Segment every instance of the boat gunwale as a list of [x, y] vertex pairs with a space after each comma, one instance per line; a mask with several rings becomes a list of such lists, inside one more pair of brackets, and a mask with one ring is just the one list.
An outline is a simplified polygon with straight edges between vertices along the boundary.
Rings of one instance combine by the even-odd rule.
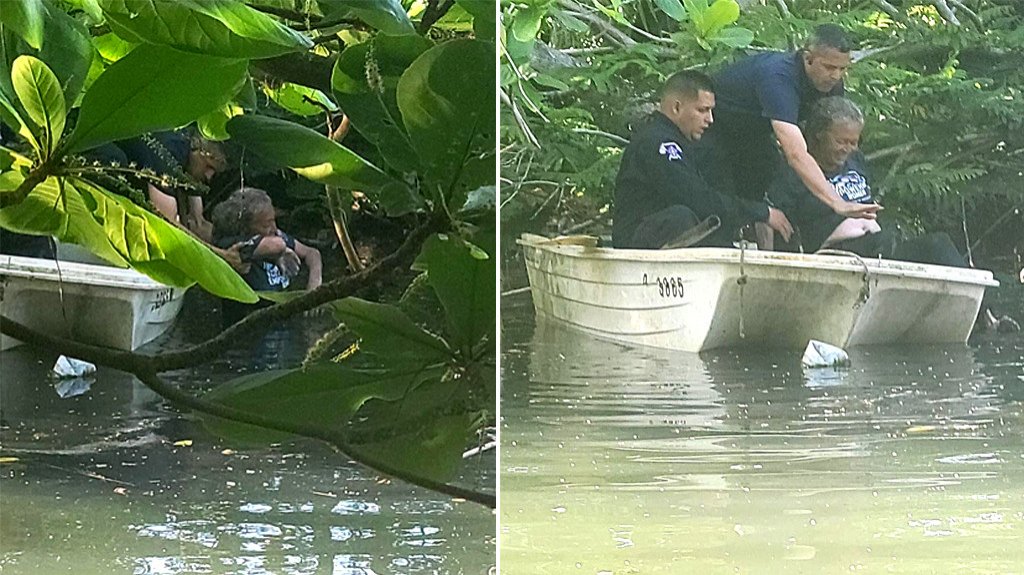
[[[990, 271], [881, 259], [829, 254], [802, 254], [785, 252], [748, 250], [743, 256], [743, 265], [762, 267], [774, 266], [799, 269], [864, 273], [866, 265], [869, 274], [958, 283], [997, 288], [999, 284]], [[735, 248], [717, 248], [705, 247], [656, 250], [594, 247], [571, 244], [559, 244], [552, 240], [536, 241], [520, 238], [516, 242], [522, 246], [577, 259], [604, 261], [624, 261], [667, 265], [678, 264], [719, 264], [740, 265], [741, 250]]]
[[160, 283], [134, 270], [103, 265], [64, 261], [59, 261], [60, 271], [55, 260], [47, 258], [36, 258], [6, 255], [0, 256], [0, 277], [61, 283], [68, 285], [78, 285], [150, 292], [161, 291], [167, 289], [178, 289], [173, 286]]

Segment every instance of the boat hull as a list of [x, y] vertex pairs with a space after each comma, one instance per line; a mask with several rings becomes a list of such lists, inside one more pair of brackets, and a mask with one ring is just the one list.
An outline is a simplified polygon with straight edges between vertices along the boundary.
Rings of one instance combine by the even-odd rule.
[[[184, 289], [168, 287], [130, 269], [71, 262], [58, 262], [44, 259], [2, 255], [0, 259], [0, 313], [17, 322], [42, 332], [91, 344], [125, 350], [133, 350], [163, 334], [170, 328], [182, 306]], [[0, 344], [4, 350], [18, 344], [17, 340], [4, 336]]]
[[812, 338], [844, 347], [890, 343], [911, 344], [963, 342], [969, 337], [986, 287], [998, 286], [990, 272], [838, 255], [812, 255], [715, 248], [689, 248], [674, 250], [626, 250], [601, 248], [579, 238], [551, 240], [532, 235], [521, 238], [536, 315], [597, 336], [621, 342], [688, 351], [745, 346], [798, 348]]

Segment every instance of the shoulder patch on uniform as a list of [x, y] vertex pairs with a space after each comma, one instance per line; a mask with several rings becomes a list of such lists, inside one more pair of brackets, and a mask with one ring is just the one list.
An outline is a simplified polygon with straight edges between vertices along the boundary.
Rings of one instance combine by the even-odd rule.
[[661, 143], [659, 150], [659, 154], [667, 157], [670, 161], [682, 159], [682, 151], [680, 146], [674, 142], [670, 141]]

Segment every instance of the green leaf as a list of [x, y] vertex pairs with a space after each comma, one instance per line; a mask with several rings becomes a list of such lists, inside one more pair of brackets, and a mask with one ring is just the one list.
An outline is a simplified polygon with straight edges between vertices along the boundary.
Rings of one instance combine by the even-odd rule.
[[216, 109], [228, 101], [237, 90], [247, 71], [247, 62], [183, 53], [160, 46], [142, 45], [111, 66], [97, 79], [83, 99], [77, 125], [68, 142], [69, 151], [76, 152], [89, 149], [103, 143], [137, 136], [144, 133], [178, 127]]
[[118, 61], [132, 51], [138, 44], [125, 41], [115, 34], [109, 33], [97, 37], [93, 39], [93, 43], [102, 59], [111, 63]]
[[495, 182], [494, 157], [495, 141], [495, 53], [493, 44], [475, 40], [453, 40], [430, 49], [415, 60], [402, 76], [398, 84], [397, 97], [404, 124], [419, 158], [428, 194], [439, 196], [453, 206], [461, 205], [468, 191]]
[[544, 18], [547, 14], [547, 7], [539, 5], [517, 10], [514, 15], [512, 21], [511, 29], [513, 37], [520, 42], [529, 42], [535, 39], [541, 27]]
[[243, 114], [242, 108], [229, 104], [219, 108], [216, 110], [197, 119], [196, 125], [203, 138], [213, 141], [222, 141], [230, 139], [226, 126], [227, 123], [232, 117]]
[[373, 27], [385, 34], [394, 36], [415, 34], [415, 28], [399, 0], [320, 0], [320, 4], [324, 9], [326, 19], [333, 19], [343, 14], [351, 13]]
[[669, 17], [678, 22], [684, 22], [687, 18], [687, 13], [680, 0], [656, 0], [656, 3], [661, 10], [666, 13]]
[[159, 44], [194, 53], [231, 58], [265, 58], [308, 49], [313, 45], [310, 39], [278, 22], [273, 18], [234, 0], [98, 0], [112, 30], [129, 42]]
[[616, 22], [625, 25], [629, 23], [621, 12], [614, 8], [608, 8], [599, 0], [592, 0], [592, 4], [607, 17]]
[[461, 466], [463, 451], [473, 437], [480, 420], [479, 413], [463, 413], [437, 417], [426, 421], [424, 425], [416, 427], [382, 441], [367, 443], [358, 446], [360, 452], [365, 453], [373, 459], [386, 462], [390, 465], [413, 475], [443, 482], [451, 480]]
[[54, 235], [66, 226], [67, 216], [59, 197], [59, 189], [55, 178], [49, 178], [34, 188], [22, 202], [0, 210], [0, 227], [20, 234], [48, 236]]
[[19, 0], [11, 2], [4, 2], [3, 9], [0, 13], [0, 22], [10, 27], [33, 49], [38, 50], [42, 47], [44, 35], [44, 17], [47, 13], [47, 9], [41, 0]]
[[7, 97], [0, 91], [0, 120], [27, 140], [40, 157], [42, 156], [42, 148], [39, 143], [38, 139], [28, 123], [23, 120], [23, 115]]
[[754, 41], [754, 34], [751, 30], [741, 27], [730, 27], [721, 30], [711, 39], [715, 41], [734, 48], [743, 48], [748, 46]]
[[422, 263], [428, 274], [428, 279], [445, 309], [447, 321], [454, 344], [466, 354], [485, 337], [493, 338], [495, 327], [494, 323], [496, 268], [494, 258], [456, 236], [436, 235], [427, 240], [417, 261]]
[[[220, 385], [204, 396], [206, 400], [247, 412], [266, 416], [282, 422], [300, 421], [318, 427], [326, 433], [340, 433], [354, 414], [370, 399], [397, 400], [424, 381], [440, 378], [442, 371], [440, 367], [407, 369], [359, 369], [333, 363], [314, 364], [304, 369], [276, 370], [243, 376]], [[253, 442], [281, 441], [283, 434], [261, 429], [255, 426], [204, 416], [207, 426], [218, 434]]]
[[[366, 43], [350, 46], [344, 50], [336, 62], [332, 76], [332, 87], [336, 97], [356, 130], [377, 147], [387, 164], [401, 172], [417, 171], [419, 167], [418, 159], [403, 128], [397, 100], [397, 88], [400, 77], [416, 58], [432, 47], [434, 43], [425, 37], [413, 36], [379, 36]], [[374, 79], [374, 87], [369, 86], [368, 76]], [[374, 74], [367, 74], [368, 65]], [[368, 58], [372, 53], [372, 59], [368, 63]]]
[[[69, 106], [76, 102], [86, 80], [94, 53], [89, 34], [84, 25], [46, 1], [33, 0], [37, 4], [43, 7], [42, 16], [43, 33], [41, 47], [37, 50], [13, 33], [12, 27], [0, 22], [0, 92], [6, 93], [9, 98], [14, 98], [9, 74], [14, 60], [22, 54], [32, 55], [45, 62], [58, 79], [63, 89], [65, 100]], [[0, 0], [6, 7], [10, 3], [5, 0]]]
[[227, 126], [228, 132], [249, 150], [261, 156], [275, 166], [288, 167], [300, 175], [316, 182], [348, 190], [356, 189], [381, 202], [390, 214], [397, 215], [411, 211], [419, 207], [421, 202], [408, 187], [395, 180], [347, 148], [308, 128], [288, 121], [257, 115], [243, 115], [231, 119]]
[[473, 17], [473, 26], [474, 34], [477, 39], [493, 41], [495, 37], [496, 21], [495, 17], [496, 13], [495, 0], [456, 0], [456, 4], [460, 6]]
[[275, 88], [264, 86], [263, 90], [266, 95], [283, 108], [288, 111], [300, 116], [314, 116], [323, 114], [325, 110], [336, 111], [337, 107], [328, 97], [318, 90], [289, 82], [286, 82]]
[[706, 34], [706, 27], [705, 20], [706, 14], [709, 8], [708, 0], [683, 0], [684, 7], [697, 32], [699, 38], [703, 38]]
[[740, 13], [740, 9], [736, 0], [715, 0], [706, 13], [704, 19], [705, 35], [709, 37], [713, 37], [726, 26], [732, 24], [738, 20]]
[[15, 60], [11, 74], [12, 83], [20, 101], [30, 119], [41, 128], [44, 135], [44, 146], [51, 153], [63, 134], [67, 111], [61, 87], [55, 75], [43, 62], [32, 56], [22, 55]]
[[398, 307], [366, 301], [358, 298], [350, 297], [330, 304], [335, 317], [344, 323], [361, 338], [360, 349], [393, 362], [399, 358], [416, 365], [428, 365], [443, 362], [450, 358], [451, 352], [444, 340], [418, 327]]

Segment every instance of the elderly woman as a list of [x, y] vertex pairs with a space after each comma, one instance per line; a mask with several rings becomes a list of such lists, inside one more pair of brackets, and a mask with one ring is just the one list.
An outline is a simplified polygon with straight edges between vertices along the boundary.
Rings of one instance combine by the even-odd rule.
[[[768, 197], [784, 211], [798, 231], [801, 248], [810, 252], [825, 248], [839, 249], [870, 257], [880, 257], [925, 263], [961, 267], [967, 264], [946, 233], [934, 233], [902, 241], [889, 229], [884, 230], [877, 221], [843, 217], [836, 214], [808, 191], [792, 169], [785, 169], [772, 186]], [[820, 166], [825, 176], [847, 202], [874, 203], [864, 156], [859, 149], [859, 140], [864, 127], [863, 113], [853, 101], [837, 96], [820, 99], [809, 110], [804, 129], [810, 154]]]

